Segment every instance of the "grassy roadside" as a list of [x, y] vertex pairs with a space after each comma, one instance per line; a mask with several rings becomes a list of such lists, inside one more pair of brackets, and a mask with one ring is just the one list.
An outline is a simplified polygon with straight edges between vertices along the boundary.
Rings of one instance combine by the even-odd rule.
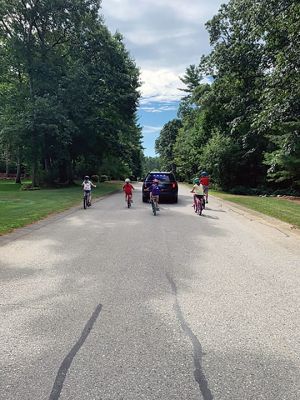
[[[80, 205], [82, 198], [82, 191], [80, 185], [71, 187], [58, 189], [45, 189], [33, 191], [21, 191], [20, 186], [13, 182], [5, 181], [0, 181], [0, 235], [7, 233], [16, 228], [22, 227], [45, 217], [50, 214], [63, 211], [75, 205]], [[93, 189], [93, 199], [97, 198], [109, 193], [113, 192], [121, 187], [119, 183], [104, 182], [97, 185], [97, 188]]]
[[243, 196], [239, 195], [234, 195], [222, 192], [211, 190], [210, 192], [212, 195], [248, 208], [272, 217], [273, 217], [297, 227], [300, 228], [300, 204], [292, 201], [280, 198], [274, 197]]

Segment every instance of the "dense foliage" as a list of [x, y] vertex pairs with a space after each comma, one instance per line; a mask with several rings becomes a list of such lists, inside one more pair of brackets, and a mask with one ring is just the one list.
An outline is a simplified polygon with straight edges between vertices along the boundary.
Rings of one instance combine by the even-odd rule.
[[[186, 94], [181, 103], [179, 111], [180, 124], [177, 120], [169, 122], [163, 129], [157, 142], [157, 149], [166, 165], [176, 167], [180, 179], [189, 179], [203, 169], [209, 171], [214, 182], [224, 189], [231, 189], [235, 187], [268, 187], [294, 192], [300, 191], [300, 3], [295, 0], [230, 0], [228, 4], [221, 7], [217, 15], [207, 23], [212, 49], [210, 54], [202, 57], [199, 66], [189, 66], [182, 80], [186, 86]], [[171, 134], [170, 126], [175, 123], [180, 126], [175, 137]], [[172, 151], [167, 152], [159, 144], [167, 141]], [[211, 84], [203, 84], [203, 77], [210, 77]]]
[[35, 186], [42, 180], [49, 181], [71, 182], [75, 174], [105, 174], [116, 177], [141, 174], [141, 130], [137, 123], [136, 113], [139, 97], [139, 71], [124, 46], [120, 34], [111, 35], [100, 17], [100, 0], [0, 0], [0, 157], [9, 163], [17, 162], [19, 178], [21, 165], [25, 165], [27, 172], [31, 174]]
[[162, 164], [160, 158], [158, 157], [145, 156], [144, 158], [143, 156], [143, 164], [142, 162], [143, 168], [142, 172], [142, 177], [145, 177], [149, 171], [158, 171], [162, 170]]

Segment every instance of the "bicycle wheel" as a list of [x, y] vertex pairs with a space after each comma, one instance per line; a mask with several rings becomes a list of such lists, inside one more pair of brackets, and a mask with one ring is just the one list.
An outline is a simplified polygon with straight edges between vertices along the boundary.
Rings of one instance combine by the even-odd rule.
[[84, 195], [83, 200], [83, 206], [85, 210], [87, 207], [87, 197], [88, 196]]
[[200, 201], [197, 197], [196, 204], [196, 211], [197, 215], [201, 215], [202, 211], [201, 204], [201, 199]]
[[202, 215], [203, 207], [203, 203], [201, 198], [199, 201], [199, 214], [197, 215], [201, 216]]
[[151, 199], [151, 204], [154, 217], [155, 215], [156, 217], [156, 205], [154, 201], [152, 200]]
[[199, 211], [198, 215], [201, 216], [202, 214], [203, 209], [202, 202], [201, 200], [199, 203]]
[[129, 209], [131, 206], [131, 200], [129, 196], [127, 198], [127, 205]]

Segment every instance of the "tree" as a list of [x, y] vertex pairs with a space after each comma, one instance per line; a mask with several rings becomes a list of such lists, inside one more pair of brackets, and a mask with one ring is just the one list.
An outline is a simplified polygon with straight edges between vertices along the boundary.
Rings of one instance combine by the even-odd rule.
[[265, 78], [265, 86], [260, 95], [261, 111], [254, 122], [260, 130], [270, 141], [270, 146], [266, 149], [265, 162], [268, 167], [268, 179], [282, 186], [290, 186], [300, 190], [300, 87], [299, 66], [300, 43], [299, 39], [300, 23], [299, 17], [300, 7], [299, 2], [290, 0], [284, 2], [274, 1], [270, 2], [263, 1], [259, 6], [259, 12], [262, 17], [258, 21], [256, 29], [264, 41], [264, 54], [263, 65], [266, 71]]
[[145, 156], [143, 159], [143, 176], [145, 176], [148, 172], [155, 171], [160, 171], [161, 169], [161, 164], [160, 159], [159, 157], [155, 157]]
[[162, 168], [168, 171], [172, 171], [176, 174], [176, 165], [174, 161], [173, 148], [177, 138], [178, 132], [181, 127], [182, 123], [179, 119], [175, 119], [165, 124], [162, 130], [158, 139], [156, 139], [155, 146], [156, 152], [160, 154], [161, 164]]
[[[41, 174], [49, 181], [71, 182], [78, 164], [94, 173], [100, 171], [104, 164], [104, 157], [113, 159], [116, 164], [124, 165], [131, 170], [140, 170], [141, 130], [137, 124], [136, 113], [139, 97], [139, 71], [125, 48], [121, 34], [111, 35], [100, 17], [100, 0], [57, 0], [50, 2], [35, 0], [27, 2], [20, 0], [2, 0], [0, 12], [0, 50], [8, 55], [0, 67], [3, 80], [3, 94], [6, 106], [2, 108], [1, 120], [3, 124], [3, 129], [13, 148], [17, 148], [18, 143], [23, 143], [24, 156], [31, 165], [33, 185], [37, 185]], [[22, 90], [16, 90], [13, 96], [10, 95], [12, 80], [22, 86]], [[17, 115], [22, 115], [16, 128], [13, 135], [12, 121], [17, 120]], [[18, 110], [8, 104], [10, 98], [12, 104], [16, 103], [20, 106]]]

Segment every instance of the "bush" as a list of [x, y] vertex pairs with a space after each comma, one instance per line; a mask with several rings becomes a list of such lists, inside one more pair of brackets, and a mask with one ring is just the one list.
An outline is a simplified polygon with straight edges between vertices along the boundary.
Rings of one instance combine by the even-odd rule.
[[276, 195], [285, 196], [283, 195], [292, 196], [299, 196], [299, 192], [292, 188], [284, 189], [278, 189], [274, 191], [274, 189], [263, 186], [260, 186], [256, 188], [252, 188], [243, 186], [236, 186], [232, 188], [227, 191], [231, 194], [238, 195], [250, 195], [257, 196], [261, 195], [266, 196], [278, 196]]
[[239, 195], [253, 195], [253, 189], [247, 187], [241, 186], [238, 186], [231, 188], [229, 191], [230, 194]]
[[299, 191], [298, 191], [293, 188], [290, 188], [286, 189], [279, 189], [273, 192], [273, 194], [277, 196], [277, 195], [284, 196], [284, 195], [289, 196], [298, 196], [300, 195]]
[[31, 190], [40, 190], [40, 187], [34, 187], [33, 188], [32, 183], [28, 184], [22, 184], [21, 189], [22, 190], [26, 191]]
[[101, 175], [100, 178], [100, 182], [104, 182], [109, 180], [107, 175]]
[[99, 181], [99, 175], [92, 175], [91, 178], [92, 181], [98, 183]]

